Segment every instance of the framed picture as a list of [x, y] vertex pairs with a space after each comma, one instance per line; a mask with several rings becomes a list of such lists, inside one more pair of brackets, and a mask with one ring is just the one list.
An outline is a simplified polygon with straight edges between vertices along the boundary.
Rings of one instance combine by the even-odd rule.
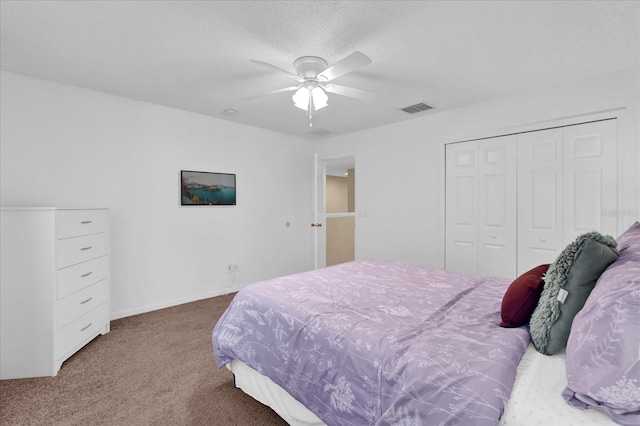
[[193, 171], [181, 170], [181, 206], [213, 206], [236, 205], [236, 175], [227, 173], [217, 173]]

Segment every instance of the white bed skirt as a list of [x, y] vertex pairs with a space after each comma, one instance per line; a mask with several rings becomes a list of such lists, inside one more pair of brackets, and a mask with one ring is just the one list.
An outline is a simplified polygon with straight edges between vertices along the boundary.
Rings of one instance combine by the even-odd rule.
[[268, 377], [263, 375], [239, 360], [234, 360], [226, 366], [235, 375], [235, 385], [249, 395], [261, 403], [270, 407], [291, 426], [327, 426], [318, 417]]
[[[565, 359], [564, 353], [548, 356], [539, 354], [530, 343], [519, 365], [511, 397], [500, 422], [504, 426], [542, 425], [589, 426], [616, 425], [604, 412], [594, 410], [581, 410], [571, 406], [562, 398], [561, 393], [566, 386]], [[317, 416], [270, 379], [238, 360], [234, 360], [226, 366], [234, 374], [236, 386], [255, 399], [271, 408], [291, 426], [327, 426]]]

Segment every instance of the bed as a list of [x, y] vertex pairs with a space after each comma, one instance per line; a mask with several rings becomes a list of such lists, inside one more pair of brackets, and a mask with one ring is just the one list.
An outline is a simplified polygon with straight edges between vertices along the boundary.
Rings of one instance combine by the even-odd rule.
[[[597, 300], [590, 296], [576, 316], [573, 327], [588, 327], [569, 335], [566, 349], [543, 355], [532, 342], [529, 325], [500, 327], [504, 299], [514, 284], [514, 280], [461, 274], [392, 261], [362, 260], [260, 282], [239, 291], [213, 330], [213, 350], [218, 367], [226, 366], [234, 373], [236, 386], [271, 408], [291, 425], [383, 425], [468, 424], [480, 425], [515, 424], [605, 424], [609, 423], [636, 424], [640, 422], [640, 384], [639, 338], [632, 333], [640, 326], [637, 303], [640, 299], [640, 224], [636, 223], [620, 238], [627, 246], [605, 270], [594, 289], [603, 288]], [[593, 323], [603, 323], [603, 303], [617, 303], [612, 321], [625, 328], [609, 334], [610, 341], [623, 342], [624, 362], [592, 354], [602, 352], [600, 343], [592, 343]], [[598, 396], [585, 390], [582, 382], [588, 368], [607, 370], [608, 381], [616, 377], [611, 368], [626, 369], [616, 383], [600, 383]], [[620, 298], [620, 284], [599, 284], [607, 275], [624, 281], [624, 298]], [[581, 240], [577, 258], [588, 251]], [[546, 283], [539, 300], [543, 300], [550, 285]], [[623, 392], [612, 392], [616, 385], [624, 387]], [[620, 322], [620, 312], [629, 317]], [[585, 350], [593, 356], [580, 356]], [[574, 366], [569, 360], [581, 360]], [[615, 299], [608, 294], [618, 292]]]

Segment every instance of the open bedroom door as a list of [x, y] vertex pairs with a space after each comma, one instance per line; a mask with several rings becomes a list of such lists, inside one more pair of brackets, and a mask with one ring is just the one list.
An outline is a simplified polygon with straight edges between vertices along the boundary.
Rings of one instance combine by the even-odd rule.
[[318, 158], [317, 153], [315, 156], [315, 195], [314, 200], [315, 208], [314, 221], [311, 225], [314, 230], [315, 240], [315, 269], [326, 267], [326, 228], [324, 227], [326, 212], [326, 199], [325, 195], [326, 185], [326, 165], [324, 161]]
[[355, 260], [355, 156], [351, 154], [335, 154], [330, 156], [316, 157], [315, 178], [315, 212], [314, 223], [310, 226], [314, 227], [316, 258], [316, 268], [330, 266]]

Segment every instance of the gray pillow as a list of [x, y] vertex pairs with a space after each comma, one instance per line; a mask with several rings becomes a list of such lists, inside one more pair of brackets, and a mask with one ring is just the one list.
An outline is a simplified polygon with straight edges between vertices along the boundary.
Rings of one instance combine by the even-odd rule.
[[549, 268], [546, 274], [544, 288], [538, 304], [532, 315], [530, 322], [530, 331], [533, 345], [539, 352], [549, 355], [559, 352], [566, 346], [573, 320], [575, 316], [582, 308], [600, 276], [618, 256], [615, 239], [610, 236], [603, 236], [595, 231], [580, 236], [573, 242], [568, 245]]

